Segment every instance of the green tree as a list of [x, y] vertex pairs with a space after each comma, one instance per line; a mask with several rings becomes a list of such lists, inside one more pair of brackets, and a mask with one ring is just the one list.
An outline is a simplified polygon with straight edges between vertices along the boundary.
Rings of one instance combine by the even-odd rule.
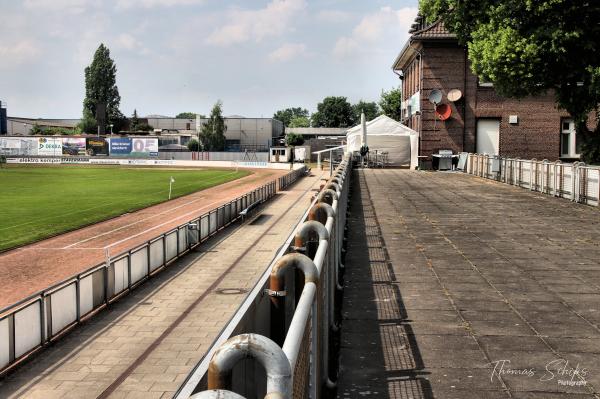
[[301, 134], [289, 133], [288, 133], [285, 138], [287, 146], [293, 146], [291, 147], [303, 145], [305, 140]]
[[201, 139], [204, 145], [204, 148], [210, 151], [223, 151], [225, 148], [225, 137], [226, 127], [222, 113], [222, 102], [219, 100], [213, 107], [207, 122], [202, 125], [201, 134]]
[[[181, 112], [175, 116], [175, 118], [180, 119], [195, 119], [196, 117], [196, 113], [192, 112]], [[200, 115], [200, 118], [204, 118], [205, 117], [204, 115]]]
[[307, 117], [302, 116], [299, 116], [292, 118], [289, 124], [289, 127], [293, 128], [297, 127], [298, 128], [306, 127], [310, 127], [310, 119]]
[[191, 139], [187, 144], [187, 146], [190, 151], [195, 152], [200, 150], [199, 146], [199, 142], [195, 139]]
[[132, 131], [137, 131], [140, 123], [137, 112], [137, 109], [134, 109], [132, 116], [129, 121], [129, 130]]
[[43, 135], [44, 133], [43, 129], [37, 124], [34, 124], [30, 130], [30, 134], [33, 135]]
[[[123, 116], [119, 109], [120, 101], [120, 97], [116, 81], [116, 74], [117, 70], [114, 62], [110, 57], [110, 51], [104, 44], [100, 44], [94, 55], [92, 62], [89, 66], [85, 68], [85, 97], [83, 103], [84, 108], [92, 113], [97, 121], [105, 120], [109, 124], [117, 126], [123, 122]], [[106, 108], [105, 115], [96, 115], [97, 105], [102, 103]]]
[[77, 126], [80, 131], [84, 133], [91, 134], [97, 134], [97, 123], [92, 112], [84, 107], [83, 116], [81, 120]]
[[357, 104], [351, 105], [354, 113], [354, 118], [355, 122], [359, 122], [361, 118], [361, 113], [364, 112], [366, 120], [369, 121], [379, 116], [380, 112], [379, 108], [376, 102], [367, 102], [360, 100]]
[[[600, 134], [598, 120], [600, 116], [600, 52], [597, 48], [600, 35], [600, 2], [584, 0], [476, 0], [467, 2], [458, 0], [420, 0], [421, 11], [431, 23], [441, 17], [447, 28], [456, 34], [461, 44], [466, 45], [473, 72], [481, 78], [491, 82], [499, 94], [515, 98], [553, 92], [559, 107], [565, 109], [574, 119], [581, 148], [582, 159], [586, 162], [600, 163]], [[595, 128], [590, 128], [587, 123], [591, 112], [595, 112], [596, 119]]]
[[402, 96], [400, 87], [389, 91], [382, 91], [380, 98], [379, 105], [381, 109], [383, 114], [393, 119], [398, 121], [402, 120], [401, 109]]
[[272, 118], [283, 122], [284, 126], [290, 126], [291, 121], [296, 118], [300, 117], [307, 118], [309, 117], [309, 111], [300, 107], [293, 107], [277, 111]]
[[348, 102], [346, 97], [341, 97], [331, 96], [324, 98], [323, 102], [322, 102], [317, 105], [317, 112], [313, 113], [311, 118], [312, 122], [312, 126], [319, 127], [333, 127], [337, 128], [342, 127], [350, 127], [354, 125], [356, 121], [354, 115], [352, 105]]

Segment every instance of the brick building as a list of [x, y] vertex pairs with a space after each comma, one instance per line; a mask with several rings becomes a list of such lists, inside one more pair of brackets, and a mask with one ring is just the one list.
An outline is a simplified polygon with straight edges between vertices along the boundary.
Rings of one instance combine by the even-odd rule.
[[[403, 123], [420, 133], [419, 155], [428, 157], [442, 149], [452, 149], [455, 153], [462, 151], [499, 154], [503, 156], [554, 160], [558, 159], [573, 160], [579, 157], [576, 146], [574, 125], [566, 112], [557, 110], [553, 95], [515, 99], [498, 96], [490, 83], [483, 82], [471, 72], [466, 47], [459, 45], [456, 36], [445, 29], [442, 21], [427, 25], [420, 15], [410, 31], [411, 36], [394, 62], [393, 69], [402, 79], [403, 111]], [[442, 92], [441, 103], [450, 107], [450, 117], [446, 120], [435, 117], [435, 105], [428, 100], [434, 88]], [[460, 94], [460, 99], [452, 102], [447, 95], [452, 89], [455, 96]]]

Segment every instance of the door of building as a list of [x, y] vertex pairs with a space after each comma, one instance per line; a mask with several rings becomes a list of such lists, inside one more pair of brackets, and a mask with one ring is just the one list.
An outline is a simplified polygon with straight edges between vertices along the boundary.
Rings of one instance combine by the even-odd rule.
[[492, 155], [499, 155], [499, 132], [500, 120], [494, 119], [479, 119], [477, 122], [476, 153]]

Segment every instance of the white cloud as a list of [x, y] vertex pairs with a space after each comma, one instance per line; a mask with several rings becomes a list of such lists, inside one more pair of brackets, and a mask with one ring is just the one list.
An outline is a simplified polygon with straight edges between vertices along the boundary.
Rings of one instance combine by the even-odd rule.
[[351, 35], [340, 37], [336, 42], [333, 52], [336, 57], [346, 57], [358, 53], [360, 49], [379, 41], [397, 39], [407, 35], [410, 27], [413, 22], [418, 10], [416, 7], [406, 7], [396, 10], [389, 7], [384, 7], [376, 12], [365, 15], [354, 28]]
[[8, 43], [4, 45], [0, 45], [0, 58], [3, 62], [0, 62], [0, 68], [7, 67], [13, 67], [31, 61], [41, 53], [40, 49], [36, 43], [29, 39], [25, 39], [12, 44]]
[[226, 46], [251, 41], [259, 42], [267, 37], [279, 36], [288, 30], [294, 18], [306, 5], [305, 0], [272, 0], [266, 7], [258, 10], [250, 10], [232, 9], [226, 14], [226, 19], [231, 22], [220, 28], [215, 29], [206, 39], [207, 44], [219, 46]]
[[350, 19], [351, 13], [345, 11], [339, 10], [321, 10], [316, 14], [317, 19], [323, 22], [331, 23], [335, 23], [346, 22]]
[[143, 8], [165, 7], [182, 6], [186, 6], [203, 4], [206, 0], [118, 0], [116, 5], [118, 9]]
[[295, 58], [297, 59], [308, 54], [306, 45], [301, 43], [286, 43], [281, 46], [275, 50], [271, 52], [268, 56], [269, 61], [274, 62], [285, 62]]
[[80, 14], [84, 12], [87, 8], [95, 3], [94, 1], [90, 0], [25, 0], [24, 4], [25, 8], [36, 11], [44, 11], [42, 12], [54, 11], [63, 13]]

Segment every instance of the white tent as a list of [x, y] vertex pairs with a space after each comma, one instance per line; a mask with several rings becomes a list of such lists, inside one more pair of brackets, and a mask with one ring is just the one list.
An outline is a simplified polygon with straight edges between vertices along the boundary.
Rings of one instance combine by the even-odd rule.
[[[410, 169], [415, 169], [418, 165], [418, 133], [404, 125], [384, 115], [382, 115], [366, 123], [367, 131], [367, 145], [370, 151], [370, 154], [374, 154], [375, 150], [379, 152], [387, 152], [390, 165], [395, 166], [410, 165]], [[359, 151], [362, 145], [362, 126], [358, 125], [346, 131], [347, 145], [347, 152]]]

